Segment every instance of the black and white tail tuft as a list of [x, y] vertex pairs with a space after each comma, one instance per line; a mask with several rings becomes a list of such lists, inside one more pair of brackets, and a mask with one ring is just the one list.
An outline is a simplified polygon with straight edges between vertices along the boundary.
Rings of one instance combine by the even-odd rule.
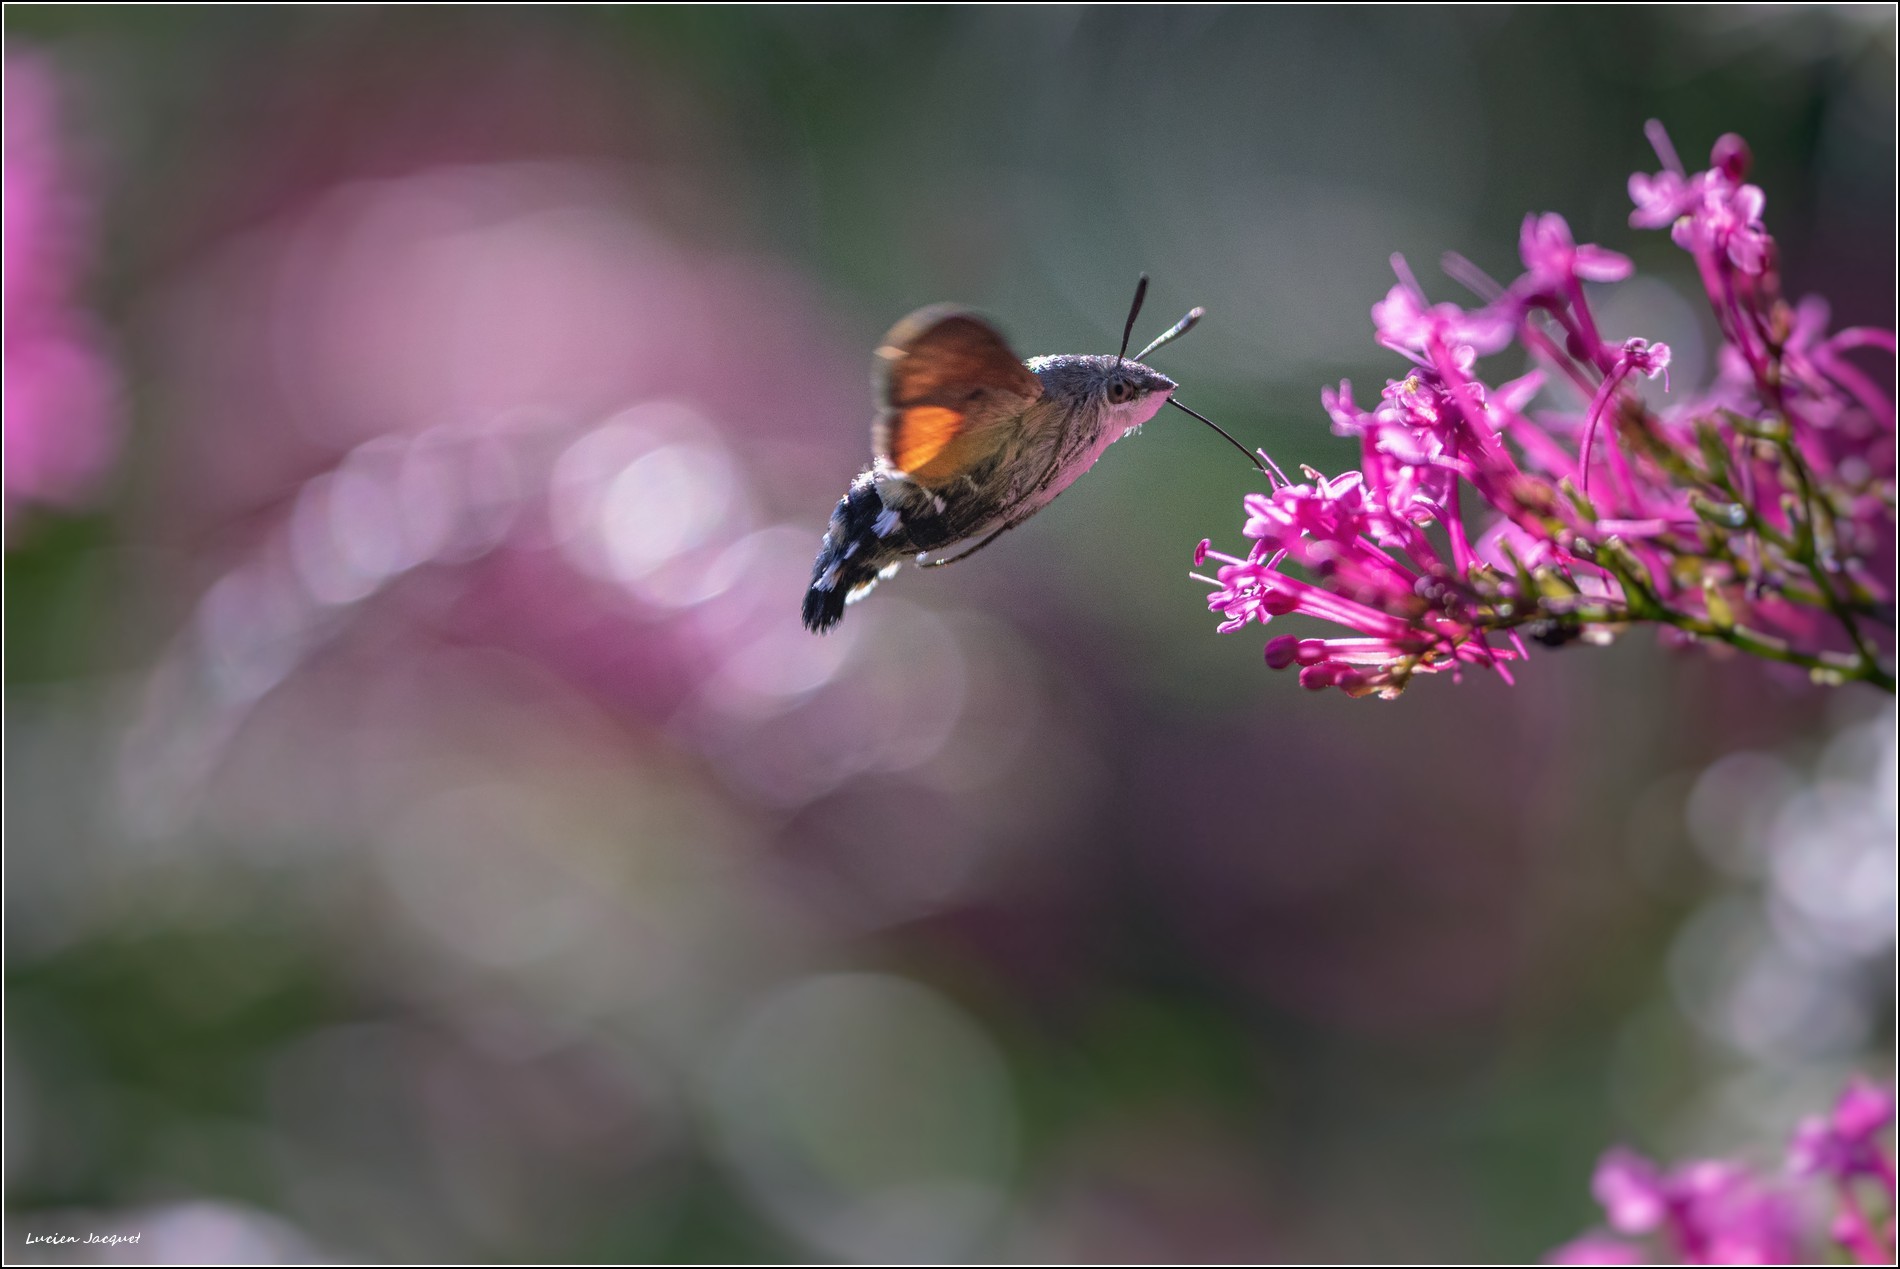
[[868, 472], [858, 478], [834, 510], [814, 566], [811, 582], [803, 603], [803, 622], [814, 634], [827, 632], [841, 621], [846, 605], [865, 594], [880, 578], [889, 576], [898, 565], [877, 532], [880, 527], [888, 529], [893, 518], [887, 511]]

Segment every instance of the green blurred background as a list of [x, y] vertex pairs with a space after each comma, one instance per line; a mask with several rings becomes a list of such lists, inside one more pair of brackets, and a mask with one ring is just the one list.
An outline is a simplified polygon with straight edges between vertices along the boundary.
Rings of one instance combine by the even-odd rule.
[[1792, 292], [1826, 294], [1839, 323], [1893, 323], [1895, 27], [1891, 9], [92, 9], [8, 6], [9, 114], [19, 54], [52, 66], [91, 258], [80, 291], [122, 386], [111, 466], [81, 494], [8, 502], [6, 575], [6, 1185], [10, 1258], [63, 1258], [27, 1231], [145, 1231], [96, 1259], [1378, 1261], [1532, 1259], [1593, 1221], [1589, 1167], [1616, 1140], [1666, 1154], [1768, 1151], [1853, 1068], [1892, 1071], [1894, 749], [1887, 701], [1630, 638], [1536, 655], [1518, 682], [1425, 680], [1393, 704], [1306, 693], [1262, 665], [1258, 631], [1218, 636], [1188, 562], [1201, 537], [1234, 547], [1253, 473], [1203, 428], [1162, 418], [979, 561], [888, 583], [824, 642], [797, 628], [797, 598], [830, 506], [866, 455], [868, 350], [910, 308], [953, 299], [989, 312], [1025, 354], [1111, 351], [1136, 273], [1154, 278], [1142, 342], [1193, 303], [1211, 316], [1156, 359], [1195, 406], [1286, 465], [1347, 466], [1317, 393], [1348, 375], [1367, 397], [1403, 363], [1373, 344], [1368, 314], [1402, 251], [1439, 299], [1443, 250], [1510, 277], [1522, 215], [1552, 209], [1640, 270], [1601, 298], [1608, 327], [1671, 342], [1678, 389], [1707, 381], [1716, 337], [1686, 256], [1627, 225], [1626, 175], [1655, 168], [1642, 123], [1661, 118], [1692, 167], [1722, 131], [1748, 138]]

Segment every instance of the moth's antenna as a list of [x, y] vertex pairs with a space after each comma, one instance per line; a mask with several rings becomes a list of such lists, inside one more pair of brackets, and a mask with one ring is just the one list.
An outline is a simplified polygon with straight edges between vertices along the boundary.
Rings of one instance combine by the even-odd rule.
[[1140, 275], [1131, 306], [1124, 328], [1124, 333], [1117, 356], [1118, 368], [1125, 355], [1132, 333], [1132, 329], [1142, 308], [1148, 286], [1148, 278], [1145, 273]]
[[[1151, 352], [1186, 333], [1205, 315], [1205, 309], [1197, 306], [1189, 311], [1182, 319], [1137, 354], [1137, 362]], [[1210, 419], [1185, 405], [1170, 395], [1167, 402], [1201, 421], [1218, 433], [1248, 457], [1249, 462], [1271, 478], [1262, 462], [1234, 437]], [[1117, 356], [1118, 367], [1125, 356], [1127, 346], [1146, 294], [1149, 279], [1145, 273], [1140, 276], [1125, 327], [1120, 350]]]
[[1206, 308], [1197, 306], [1191, 310], [1172, 327], [1150, 343], [1136, 355], [1135, 361], [1141, 362], [1152, 352], [1191, 330], [1206, 313]]
[[1250, 452], [1239, 441], [1210, 419], [1170, 396], [1168, 402], [1206, 424], [1226, 439], [1249, 458], [1250, 463], [1266, 474], [1271, 475], [1258, 457]]

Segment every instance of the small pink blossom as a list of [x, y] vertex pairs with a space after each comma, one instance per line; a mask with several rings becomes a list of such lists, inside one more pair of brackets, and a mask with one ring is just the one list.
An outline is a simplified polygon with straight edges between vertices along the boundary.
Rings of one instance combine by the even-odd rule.
[[1591, 404], [1586, 419], [1579, 453], [1578, 464], [1582, 474], [1582, 490], [1587, 494], [1590, 488], [1592, 444], [1605, 411], [1619, 400], [1617, 390], [1626, 376], [1632, 373], [1642, 373], [1652, 380], [1666, 372], [1671, 354], [1667, 345], [1659, 342], [1654, 344], [1641, 338], [1632, 338], [1622, 345]]
[[[1739, 1164], [1716, 1160], [1695, 1161], [1665, 1172], [1632, 1151], [1618, 1147], [1607, 1153], [1599, 1163], [1591, 1186], [1612, 1229], [1631, 1238], [1649, 1238], [1674, 1262], [1694, 1264], [1788, 1264], [1798, 1260], [1799, 1242], [1795, 1208], [1788, 1196], [1761, 1181]], [[1579, 1239], [1551, 1253], [1553, 1263], [1641, 1263], [1642, 1245], [1598, 1234]]]
[[[1789, 1150], [1789, 1170], [1800, 1177], [1823, 1177], [1833, 1182], [1837, 1203], [1830, 1235], [1862, 1264], [1891, 1263], [1895, 1242], [1892, 1214], [1896, 1203], [1896, 1175], [1894, 1155], [1882, 1138], [1894, 1119], [1894, 1097], [1889, 1091], [1857, 1076], [1844, 1090], [1830, 1115], [1809, 1117], [1798, 1126]], [[1871, 1190], [1888, 1216], [1884, 1233], [1870, 1216], [1864, 1202], [1864, 1190]]]
[[1698, 255], [1721, 254], [1742, 274], [1757, 275], [1764, 269], [1772, 243], [1762, 222], [1766, 196], [1759, 187], [1742, 183], [1753, 160], [1745, 141], [1735, 134], [1724, 134], [1712, 148], [1710, 169], [1685, 178], [1662, 127], [1653, 121], [1649, 130], [1665, 169], [1655, 174], [1634, 173], [1629, 180], [1629, 194], [1635, 207], [1629, 222], [1636, 228], [1671, 227], [1673, 241]]
[[1879, 1140], [1880, 1133], [1894, 1121], [1894, 1098], [1890, 1092], [1859, 1076], [1845, 1089], [1830, 1116], [1812, 1116], [1801, 1123], [1790, 1151], [1790, 1166], [1800, 1175], [1826, 1174], [1844, 1179], [1859, 1176], [1879, 1177], [1891, 1185], [1894, 1177], [1894, 1162], [1886, 1156]]
[[4, 396], [5, 515], [10, 524], [21, 504], [72, 506], [87, 500], [118, 450], [120, 383], [96, 323], [80, 304], [80, 287], [90, 254], [87, 207], [77, 191], [74, 164], [59, 130], [60, 81], [52, 64], [39, 54], [11, 49], [6, 53], [4, 164], [4, 273], [5, 277]]
[[1638, 337], [1627, 340], [1621, 349], [1620, 360], [1631, 371], [1644, 374], [1652, 380], [1666, 374], [1671, 358], [1669, 345], [1659, 342], [1652, 342]]
[[1637, 210], [1631, 212], [1630, 223], [1633, 228], [1652, 229], [1668, 226], [1695, 204], [1696, 195], [1691, 185], [1680, 172], [1665, 170], [1654, 174], [1632, 173], [1628, 180], [1628, 193]]
[[1741, 272], [1754, 276], [1765, 269], [1771, 241], [1761, 220], [1766, 201], [1764, 192], [1757, 186], [1712, 179], [1703, 183], [1699, 202], [1673, 224], [1672, 238], [1678, 246], [1696, 253], [1721, 252]]
[[1664, 1177], [1650, 1161], [1630, 1150], [1619, 1147], [1610, 1151], [1600, 1160], [1592, 1181], [1592, 1191], [1612, 1228], [1627, 1234], [1646, 1233], [1660, 1226], [1667, 1217], [1669, 1209], [1668, 1187]]
[[1711, 151], [1711, 165], [1731, 181], [1739, 182], [1745, 178], [1752, 164], [1752, 152], [1744, 139], [1735, 133], [1727, 133], [1717, 139]]
[[1520, 257], [1535, 290], [1561, 291], [1577, 280], [1608, 282], [1624, 280], [1633, 272], [1633, 265], [1627, 256], [1590, 244], [1576, 245], [1567, 221], [1555, 212], [1542, 215], [1527, 215], [1520, 231]]
[[1468, 311], [1448, 302], [1429, 306], [1415, 286], [1402, 279], [1371, 312], [1380, 343], [1418, 359], [1436, 343], [1450, 349], [1467, 348], [1480, 355], [1495, 352], [1510, 344], [1512, 332], [1509, 317], [1487, 309]]
[[[1595, 1170], [1591, 1188], [1613, 1233], [1593, 1232], [1551, 1251], [1547, 1264], [1643, 1264], [1653, 1253], [1665, 1262], [1696, 1264], [1790, 1264], [1816, 1260], [1811, 1248], [1826, 1237], [1863, 1264], [1892, 1263], [1893, 1160], [1880, 1136], [1893, 1120], [1892, 1094], [1859, 1078], [1849, 1084], [1830, 1115], [1804, 1120], [1790, 1148], [1790, 1171], [1796, 1179], [1821, 1176], [1834, 1180], [1839, 1203], [1825, 1231], [1803, 1230], [1801, 1205], [1791, 1190], [1731, 1160], [1698, 1160], [1666, 1170], [1622, 1146], [1606, 1152]], [[1882, 1209], [1890, 1215], [1884, 1233], [1868, 1215], [1851, 1183], [1870, 1178], [1882, 1188]]]

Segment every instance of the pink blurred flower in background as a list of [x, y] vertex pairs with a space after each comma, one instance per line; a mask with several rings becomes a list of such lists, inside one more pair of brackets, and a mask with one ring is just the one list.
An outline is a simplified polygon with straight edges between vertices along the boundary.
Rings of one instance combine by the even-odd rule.
[[[1831, 1229], [1832, 1238], [1864, 1264], [1891, 1263], [1895, 1252], [1896, 1162], [1879, 1138], [1894, 1121], [1895, 1105], [1892, 1093], [1863, 1078], [1855, 1078], [1843, 1092], [1829, 1115], [1810, 1117], [1799, 1126], [1789, 1152], [1789, 1168], [1799, 1177], [1828, 1177], [1837, 1192], [1837, 1210]], [[1870, 1216], [1861, 1191], [1869, 1189], [1875, 1193], [1885, 1214], [1884, 1227]]]
[[[1597, 1166], [1591, 1187], [1615, 1235], [1595, 1231], [1550, 1252], [1548, 1264], [1648, 1264], [1652, 1248], [1669, 1264], [1790, 1264], [1817, 1259], [1808, 1251], [1822, 1239], [1804, 1226], [1804, 1208], [1795, 1189], [1760, 1176], [1742, 1164], [1726, 1160], [1697, 1160], [1665, 1171], [1634, 1151], [1619, 1147], [1606, 1152]], [[1842, 1094], [1830, 1116], [1809, 1118], [1797, 1129], [1790, 1151], [1789, 1170], [1795, 1180], [1827, 1175], [1837, 1185], [1839, 1204], [1825, 1235], [1862, 1265], [1893, 1263], [1894, 1161], [1879, 1136], [1894, 1120], [1891, 1093], [1857, 1076]], [[1880, 1192], [1883, 1224], [1870, 1217], [1852, 1185], [1868, 1178]]]
[[[1693, 255], [1725, 339], [1716, 383], [1668, 411], [1653, 410], [1634, 389], [1641, 379], [1667, 379], [1671, 348], [1643, 338], [1605, 339], [1583, 288], [1629, 277], [1628, 258], [1576, 240], [1559, 215], [1527, 216], [1519, 238], [1524, 275], [1503, 288], [1455, 256], [1446, 268], [1487, 300], [1475, 310], [1430, 303], [1402, 259], [1393, 257], [1400, 283], [1371, 311], [1380, 342], [1416, 364], [1369, 412], [1355, 404], [1349, 383], [1321, 394], [1336, 433], [1360, 438], [1363, 468], [1328, 479], [1315, 472], [1246, 498], [1248, 553], [1195, 552], [1221, 561], [1208, 602], [1227, 630], [1297, 612], [1349, 628], [1354, 638], [1271, 638], [1265, 656], [1273, 669], [1297, 665], [1302, 686], [1395, 697], [1415, 674], [1505, 665], [1528, 655], [1522, 634], [1548, 645], [1610, 641], [1628, 622], [1653, 621], [1683, 640], [1713, 642], [1807, 669], [1818, 682], [1863, 680], [1892, 691], [1895, 408], [1884, 392], [1845, 356], [1859, 347], [1894, 352], [1893, 332], [1858, 327], [1827, 334], [1827, 306], [1816, 298], [1792, 305], [1782, 298], [1775, 246], [1763, 224], [1764, 192], [1743, 182], [1750, 155], [1738, 136], [1718, 140], [1708, 170], [1687, 176], [1659, 124], [1649, 130], [1665, 170], [1630, 178], [1635, 227], [1671, 225], [1673, 241]], [[1540, 368], [1495, 388], [1476, 375], [1476, 361], [1516, 343]], [[1586, 407], [1581, 414], [1528, 409], [1548, 383], [1568, 388]], [[1491, 514], [1473, 537], [1463, 500], [1467, 487]]]
[[[187, 694], [232, 721], [375, 607], [442, 642], [503, 649], [545, 663], [605, 706], [708, 753], [737, 784], [772, 804], [802, 805], [866, 770], [913, 765], [939, 745], [964, 693], [959, 676], [942, 674], [923, 695], [855, 639], [825, 647], [772, 615], [795, 609], [804, 569], [779, 504], [794, 502], [811, 435], [864, 408], [829, 385], [859, 380], [825, 337], [809, 287], [771, 259], [686, 246], [641, 210], [638, 177], [603, 165], [534, 161], [431, 166], [400, 176], [343, 185], [221, 247], [165, 300], [166, 387], [178, 430], [200, 439], [177, 514], [188, 534], [208, 533], [237, 546], [237, 563], [208, 584], [182, 670]], [[899, 606], [888, 617], [923, 624], [906, 639], [954, 643], [923, 610]], [[165, 724], [152, 739], [175, 748], [190, 731]]]
[[[791, 620], [809, 568], [799, 517], [824, 501], [867, 412], [861, 352], [835, 335], [816, 287], [791, 265], [724, 239], [700, 181], [639, 151], [590, 154], [585, 73], [512, 87], [541, 109], [567, 91], [576, 134], [466, 160], [457, 110], [398, 85], [372, 131], [409, 137], [404, 153], [322, 181], [290, 163], [282, 186], [255, 192], [241, 233], [216, 223], [145, 305], [168, 468], [153, 481], [158, 533], [195, 612], [160, 663], [120, 764], [127, 817], [151, 832], [175, 826], [232, 755], [237, 735], [361, 652], [344, 681], [353, 693], [368, 674], [407, 676], [459, 649], [545, 670], [548, 696], [583, 698], [646, 743], [694, 762], [736, 802], [787, 814], [903, 781], [932, 806], [956, 794], [914, 784], [956, 770], [994, 796], [902, 844], [831, 832], [800, 866], [847, 890], [854, 922], [936, 906], [973, 878], [977, 856], [1031, 832], [1013, 820], [1052, 783], [974, 752], [970, 737], [999, 711], [1009, 737], [1026, 738], [1044, 715], [1042, 693], [1015, 680], [1020, 642], [1001, 627], [901, 600], [844, 641], [813, 641]], [[489, 63], [471, 54], [466, 79], [497, 95]]]
[[53, 63], [40, 53], [9, 49], [5, 57], [4, 166], [4, 509], [9, 526], [23, 505], [75, 506], [86, 502], [117, 452], [120, 428], [120, 384], [98, 325], [82, 304], [82, 286], [92, 251], [90, 206], [80, 189], [72, 154], [61, 134], [61, 79]]
[[[1031, 648], [1003, 625], [895, 597], [840, 640], [812, 641], [793, 617], [809, 571], [808, 516], [862, 440], [865, 352], [831, 331], [818, 287], [795, 268], [719, 230], [705, 173], [583, 143], [597, 110], [582, 70], [512, 82], [477, 53], [456, 64], [437, 50], [421, 61], [476, 89], [427, 93], [402, 80], [376, 110], [340, 91], [374, 135], [410, 138], [402, 155], [314, 174], [273, 131], [259, 138], [285, 170], [235, 229], [217, 215], [142, 304], [164, 446], [151, 481], [150, 575], [190, 613], [160, 655], [116, 752], [117, 808], [130, 837], [208, 854], [228, 839], [306, 878], [360, 877], [361, 887], [318, 883], [351, 947], [377, 945], [377, 988], [485, 1037], [498, 1025], [575, 1049], [617, 1077], [541, 1090], [518, 1058], [471, 1057], [398, 1025], [318, 1034], [287, 1057], [278, 1129], [295, 1141], [371, 1140], [382, 1125], [350, 1119], [365, 1079], [432, 1089], [418, 1139], [441, 1146], [445, 1179], [375, 1148], [379, 1180], [338, 1215], [301, 1197], [288, 1206], [312, 1229], [363, 1225], [396, 1208], [405, 1227], [445, 1191], [494, 1237], [537, 1241], [600, 1175], [668, 1164], [702, 1076], [722, 1159], [760, 1210], [832, 1259], [956, 1258], [992, 1225], [1014, 1156], [1008, 1072], [958, 1009], [883, 979], [826, 980], [838, 942], [978, 895], [1091, 778], [1017, 760], [1018, 752], [1073, 751]], [[977, 1088], [955, 1117], [970, 1157], [843, 1105], [827, 1135], [913, 1160], [946, 1198], [922, 1197], [916, 1170], [802, 1178], [809, 1095], [795, 1118], [747, 1109], [837, 1079], [837, 1052], [863, 1056], [853, 1087], [901, 1070], [896, 1096], [938, 1110]], [[513, 91], [577, 129], [469, 158], [457, 120]], [[876, 1044], [837, 1039], [840, 1008], [864, 1019], [866, 1036], [937, 1034], [919, 1055], [880, 1068]], [[350, 124], [319, 114], [324, 147], [351, 155]], [[724, 1033], [760, 997], [756, 1046]], [[471, 1136], [509, 1164], [461, 1168]], [[361, 845], [305, 855], [312, 839]], [[914, 827], [890, 834], [891, 805]]]
[[1548, 1258], [1552, 1264], [1632, 1264], [1649, 1262], [1643, 1244], [1627, 1240], [1652, 1237], [1663, 1250], [1665, 1262], [1696, 1264], [1784, 1264], [1796, 1261], [1798, 1253], [1796, 1212], [1789, 1196], [1761, 1182], [1740, 1164], [1715, 1160], [1694, 1161], [1665, 1172], [1635, 1152], [1619, 1148], [1608, 1152], [1599, 1163], [1591, 1187], [1610, 1225], [1623, 1239], [1594, 1232], [1555, 1250]]

